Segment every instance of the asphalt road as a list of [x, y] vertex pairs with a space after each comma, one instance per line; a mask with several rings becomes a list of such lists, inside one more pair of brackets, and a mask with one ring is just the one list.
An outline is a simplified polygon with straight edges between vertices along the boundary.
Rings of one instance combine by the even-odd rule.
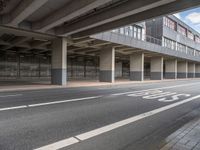
[[157, 150], [165, 144], [165, 138], [185, 124], [194, 119], [200, 117], [200, 80], [195, 80], [184, 80], [155, 83], [146, 83], [135, 85], [128, 84], [124, 85], [81, 88], [56, 89], [10, 92], [4, 92], [0, 93], [0, 150], [22, 150], [37, 149], [46, 150], [53, 149], [76, 150], [153, 150]]

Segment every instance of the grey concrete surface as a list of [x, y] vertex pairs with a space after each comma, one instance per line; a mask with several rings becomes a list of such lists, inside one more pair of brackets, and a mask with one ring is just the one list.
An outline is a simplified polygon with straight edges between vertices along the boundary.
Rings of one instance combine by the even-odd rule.
[[143, 77], [144, 79], [143, 74], [144, 74], [143, 71], [131, 71], [130, 74], [130, 80], [133, 81], [143, 81]]
[[[36, 90], [12, 92], [0, 92], [0, 109], [25, 105], [54, 102], [62, 100], [71, 100], [77, 98], [81, 98], [95, 96], [102, 96], [95, 99], [87, 99], [80, 101], [74, 101], [50, 105], [46, 105], [35, 107], [30, 107], [12, 110], [0, 111], [0, 149], [11, 150], [21, 150], [34, 149], [46, 145], [86, 132], [117, 122], [130, 117], [175, 103], [184, 100], [185, 96], [180, 96], [179, 100], [171, 102], [161, 102], [156, 99], [145, 99], [141, 97], [131, 97], [126, 94], [122, 95], [111, 95], [116, 93], [129, 92], [173, 86], [175, 86], [168, 89], [163, 89], [162, 92], [175, 92], [179, 94], [189, 94], [193, 96], [199, 95], [200, 81], [199, 79], [187, 80], [168, 82], [152, 83], [148, 83], [140, 85], [123, 85], [80, 88], [56, 89]], [[192, 113], [195, 109], [198, 112], [200, 106], [199, 99], [195, 100], [155, 115], [121, 127], [73, 145], [62, 149], [79, 150], [88, 150], [92, 149], [99, 150], [105, 149], [112, 150], [131, 150], [135, 149], [140, 150], [146, 149], [150, 150], [154, 150], [162, 147], [164, 139], [183, 125], [193, 119], [199, 117], [199, 113]], [[190, 118], [185, 116], [191, 113]], [[177, 88], [177, 86], [182, 86], [185, 88]]]

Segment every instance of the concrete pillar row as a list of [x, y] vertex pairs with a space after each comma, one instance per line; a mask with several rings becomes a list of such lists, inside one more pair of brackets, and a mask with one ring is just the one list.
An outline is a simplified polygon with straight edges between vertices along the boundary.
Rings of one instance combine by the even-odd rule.
[[144, 79], [144, 53], [134, 53], [136, 54], [132, 54], [130, 57], [130, 80], [137, 81], [143, 81]]
[[188, 63], [188, 78], [195, 78], [195, 63]]
[[200, 64], [196, 64], [195, 68], [196, 66], [195, 72], [195, 76], [196, 78], [200, 78]]
[[151, 80], [163, 80], [163, 57], [152, 57], [151, 60]]
[[52, 84], [61, 85], [66, 85], [67, 79], [67, 39], [65, 38], [58, 38], [53, 41], [52, 60], [52, 75], [51, 80]]
[[115, 78], [115, 48], [107, 48], [100, 51], [100, 70], [99, 81], [102, 82], [112, 82], [110, 83], [114, 82]]
[[187, 78], [188, 76], [188, 62], [186, 61], [181, 61], [177, 63], [177, 78]]
[[171, 60], [166, 60], [165, 63], [165, 78], [168, 79], [176, 79], [177, 77], [177, 60], [175, 59], [169, 59]]

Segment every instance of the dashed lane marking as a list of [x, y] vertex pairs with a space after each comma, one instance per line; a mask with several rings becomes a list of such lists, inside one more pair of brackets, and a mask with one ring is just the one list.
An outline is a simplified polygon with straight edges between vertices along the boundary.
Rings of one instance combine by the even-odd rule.
[[0, 108], [0, 111], [13, 110], [25, 108], [36, 107], [49, 105], [58, 104], [72, 102], [81, 101], [85, 100], [96, 99], [101, 97], [103, 96], [94, 96], [92, 97], [78, 98], [74, 99], [64, 100], [56, 101], [45, 103], [41, 103], [26, 105], [16, 106], [14, 107]]
[[11, 97], [22, 96], [22, 94], [16, 94], [12, 95], [0, 95], [0, 98]]

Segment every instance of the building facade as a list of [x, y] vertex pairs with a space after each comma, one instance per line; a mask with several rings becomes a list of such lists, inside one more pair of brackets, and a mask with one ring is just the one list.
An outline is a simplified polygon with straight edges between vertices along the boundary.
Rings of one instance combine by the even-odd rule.
[[[161, 17], [143, 22], [94, 35], [86, 38], [74, 39], [67, 43], [67, 47], [66, 60], [67, 64], [66, 68], [67, 80], [98, 80], [104, 82], [113, 82], [119, 78], [141, 81], [145, 79], [160, 80], [164, 78], [168, 79], [200, 77], [200, 34], [185, 24], [173, 15]], [[19, 44], [6, 50], [6, 43], [12, 42], [13, 34], [4, 34], [1, 38], [0, 47], [1, 51], [0, 60], [0, 80], [17, 79], [25, 79], [29, 80], [36, 79], [45, 79], [50, 80], [52, 76], [54, 66], [52, 64], [59, 61], [55, 60], [52, 50], [54, 46], [54, 41], [47, 41], [49, 48], [47, 49], [39, 48], [43, 50], [35, 54], [35, 49], [26, 53], [23, 51], [27, 42], [33, 43], [35, 42], [27, 40], [21, 45]]]

